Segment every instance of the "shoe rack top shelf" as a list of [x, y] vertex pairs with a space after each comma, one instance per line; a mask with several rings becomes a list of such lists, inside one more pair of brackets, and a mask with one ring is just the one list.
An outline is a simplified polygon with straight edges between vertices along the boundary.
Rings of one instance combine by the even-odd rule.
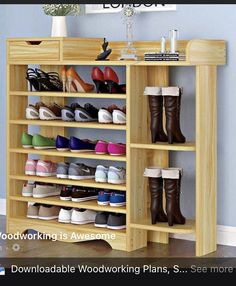
[[[97, 61], [95, 60], [98, 54], [102, 52], [101, 47], [103, 42], [103, 38], [22, 38], [14, 39], [7, 39], [7, 49], [8, 53], [7, 57], [8, 63], [13, 65], [20, 64], [24, 65], [29, 64], [65, 65], [119, 65], [123, 66], [130, 65], [152, 65], [156, 66], [160, 65], [169, 66], [205, 65], [203, 64], [214, 65], [224, 65], [226, 62], [226, 42], [222, 40], [205, 40], [201, 39], [185, 40], [178, 41], [178, 49], [180, 53], [186, 55], [186, 61], [172, 62], [150, 62], [144, 61], [144, 52], [160, 52], [160, 41], [135, 41], [134, 46], [137, 52], [138, 61], [124, 61], [118, 60], [122, 49], [127, 43], [123, 41], [113, 41], [109, 42], [109, 46], [112, 50], [108, 60], [102, 61]], [[167, 50], [169, 50], [169, 41], [167, 41]]]
[[56, 97], [75, 98], [88, 98], [107, 99], [126, 99], [126, 94], [119, 94], [95, 93], [78, 93], [58, 92], [39, 92], [19, 91], [12, 91], [11, 90], [10, 95], [23, 96], [29, 96], [48, 97]]
[[110, 212], [121, 213], [125, 214], [126, 213], [126, 209], [124, 206], [120, 207], [103, 206], [99, 205], [98, 205], [96, 200], [87, 201], [83, 202], [77, 202], [60, 200], [60, 198], [56, 196], [54, 197], [42, 198], [24, 197], [20, 195], [16, 195], [18, 196], [10, 196], [10, 199], [15, 201], [32, 202], [36, 203], [52, 205], [68, 207], [77, 208], [89, 209], [97, 211], [105, 211]]
[[108, 189], [113, 190], [126, 191], [126, 185], [122, 184], [123, 185], [119, 185], [107, 183], [98, 183], [91, 179], [89, 180], [75, 180], [63, 179], [59, 179], [55, 177], [43, 177], [37, 176], [17, 175], [10, 175], [10, 179], [20, 180], [23, 181], [27, 181], [29, 180], [37, 182], [49, 183], [63, 185], [69, 185], [87, 187], [102, 189]]
[[152, 231], [157, 231], [169, 233], [175, 233], [179, 234], [194, 233], [195, 231], [195, 221], [191, 220], [187, 220], [185, 224], [184, 225], [174, 224], [172, 227], [168, 226], [168, 223], [162, 223], [158, 222], [158, 223], [153, 225], [152, 226], [150, 217], [146, 218], [148, 219], [144, 219], [134, 223], [131, 223], [131, 228], [135, 228], [140, 229]]
[[100, 129], [119, 130], [126, 130], [126, 125], [110, 124], [93, 123], [89, 122], [70, 122], [59, 120], [50, 120], [52, 121], [45, 120], [34, 120], [19, 119], [15, 120], [10, 120], [10, 124], [23, 125], [31, 125], [44, 126], [63, 127], [85, 128], [94, 129]]
[[30, 149], [26, 148], [11, 148], [10, 151], [11, 153], [28, 154], [34, 154], [42, 156], [51, 156], [64, 157], [71, 158], [90, 159], [102, 160], [117, 161], [123, 161], [125, 162], [127, 160], [125, 155], [119, 156], [114, 156], [107, 154], [102, 155], [94, 153], [95, 152], [76, 152], [78, 153], [67, 151], [57, 151], [56, 149], [40, 150], [35, 149], [31, 148]]
[[170, 144], [163, 142], [161, 143], [151, 144], [130, 143], [131, 148], [140, 149], [146, 149], [157, 150], [182, 151], [196, 151], [196, 147], [194, 142], [187, 142], [182, 144], [180, 143]]

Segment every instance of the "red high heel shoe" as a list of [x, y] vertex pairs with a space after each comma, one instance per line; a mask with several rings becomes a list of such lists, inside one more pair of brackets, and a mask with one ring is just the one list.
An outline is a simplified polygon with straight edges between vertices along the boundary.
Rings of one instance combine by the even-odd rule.
[[92, 68], [91, 77], [96, 87], [97, 94], [98, 93], [108, 93], [108, 89], [106, 83], [105, 85], [104, 75], [101, 69], [97, 67]]
[[125, 93], [126, 91], [126, 87], [123, 83], [123, 85], [119, 85], [119, 79], [116, 73], [113, 69], [109, 67], [105, 67], [104, 74], [104, 80], [107, 82], [108, 88], [109, 93]]
[[66, 71], [66, 75], [68, 84], [68, 92], [90, 92], [94, 89], [94, 85], [92, 84], [87, 83], [84, 81], [82, 79], [78, 74], [73, 67], [71, 67]]

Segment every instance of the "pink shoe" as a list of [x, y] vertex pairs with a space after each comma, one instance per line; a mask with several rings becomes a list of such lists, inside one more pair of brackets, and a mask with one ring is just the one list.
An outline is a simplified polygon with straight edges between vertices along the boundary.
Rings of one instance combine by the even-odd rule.
[[26, 161], [25, 168], [25, 174], [28, 175], [36, 175], [36, 168], [38, 160], [35, 160], [29, 159]]
[[108, 153], [111, 155], [117, 156], [121, 155], [125, 155], [126, 153], [126, 145], [121, 143], [115, 143], [109, 142], [108, 145]]
[[96, 145], [95, 148], [95, 153], [98, 154], [107, 154], [108, 152], [108, 143], [104, 141], [99, 140]]
[[50, 161], [47, 161], [39, 160], [37, 164], [36, 171], [36, 175], [39, 176], [46, 176], [44, 177], [52, 176], [56, 176], [57, 164]]

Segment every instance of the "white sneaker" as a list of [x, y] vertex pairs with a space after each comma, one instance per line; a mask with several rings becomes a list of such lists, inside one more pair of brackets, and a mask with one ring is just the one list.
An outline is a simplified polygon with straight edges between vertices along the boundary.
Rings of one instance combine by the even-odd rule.
[[108, 183], [115, 184], [124, 184], [126, 181], [126, 170], [124, 168], [120, 167], [116, 167], [110, 166], [108, 172]]
[[33, 189], [35, 186], [35, 182], [29, 181], [25, 183], [24, 182], [22, 189], [22, 196], [27, 197], [32, 197], [33, 195]]
[[98, 122], [101, 123], [111, 123], [113, 122], [112, 115], [108, 110], [102, 108], [102, 109], [99, 110], [98, 115]]
[[95, 177], [95, 181], [98, 182], [104, 183], [107, 182], [108, 168], [104, 166], [100, 165], [99, 164], [96, 168]]
[[95, 222], [95, 219], [97, 212], [93, 211], [94, 210], [77, 209], [73, 209], [71, 217], [71, 223], [74, 224], [84, 224], [91, 223]]
[[126, 124], [126, 115], [123, 111], [119, 110], [114, 110], [112, 114], [113, 122], [115, 124]]
[[59, 213], [58, 222], [65, 223], [70, 223], [71, 221], [71, 217], [73, 209], [64, 207], [63, 209], [62, 207]]

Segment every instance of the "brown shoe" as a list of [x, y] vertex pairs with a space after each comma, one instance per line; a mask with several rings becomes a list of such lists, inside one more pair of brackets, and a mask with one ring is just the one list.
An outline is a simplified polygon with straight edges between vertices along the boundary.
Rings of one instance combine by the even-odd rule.
[[39, 209], [38, 218], [44, 220], [50, 220], [57, 219], [59, 215], [60, 207], [56, 206], [45, 205], [41, 205]]
[[35, 105], [31, 104], [30, 103], [26, 109], [26, 118], [31, 120], [38, 119], [39, 119], [39, 111], [40, 107], [46, 107], [46, 105], [42, 102], [37, 102]]
[[62, 107], [55, 103], [54, 103], [49, 106], [46, 106], [40, 107], [39, 112], [39, 118], [42, 120], [60, 120], [62, 119], [61, 110], [62, 112]]
[[32, 205], [30, 205], [28, 206], [27, 217], [28, 218], [33, 218], [37, 219], [38, 217], [39, 212], [40, 204], [36, 203]]

